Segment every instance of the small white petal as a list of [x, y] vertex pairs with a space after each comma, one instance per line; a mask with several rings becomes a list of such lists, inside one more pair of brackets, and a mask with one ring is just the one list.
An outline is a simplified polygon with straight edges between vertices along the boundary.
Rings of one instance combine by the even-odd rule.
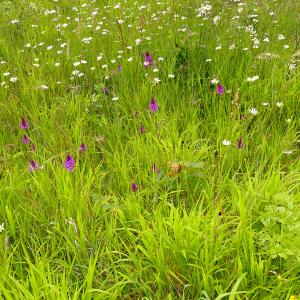
[[229, 146], [231, 143], [231, 141], [227, 140], [223, 140], [222, 143], [224, 146]]

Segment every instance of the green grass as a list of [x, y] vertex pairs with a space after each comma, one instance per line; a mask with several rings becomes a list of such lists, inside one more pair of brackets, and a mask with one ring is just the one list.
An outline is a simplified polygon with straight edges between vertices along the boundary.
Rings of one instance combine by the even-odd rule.
[[[300, 55], [299, 22], [300, 2], [283, 0], [241, 1], [211, 0], [206, 15], [200, 15], [199, 10], [205, 4], [195, 0], [183, 1], [119, 1], [86, 1], [17, 0], [0, 2], [0, 224], [5, 223], [0, 233], [0, 299], [186, 299], [209, 300], [230, 299], [298, 299], [300, 295], [300, 178], [299, 143], [300, 139], [299, 76]], [[75, 159], [75, 172], [69, 172], [63, 165], [68, 153]], [[218, 95], [212, 79], [218, 79], [225, 89], [224, 95]], [[146, 51], [151, 52], [153, 66], [143, 67]], [[153, 96], [160, 108], [154, 113], [147, 108]], [[34, 152], [29, 144], [21, 144], [25, 133], [37, 147]], [[29, 173], [28, 166], [30, 160], [35, 160], [39, 166], [38, 170]], [[19, 125], [24, 117], [31, 128], [22, 131]], [[78, 151], [81, 143], [87, 144], [86, 152]], [[131, 183], [138, 184], [138, 192], [131, 191]], [[253, 108], [259, 111], [256, 116], [248, 111]], [[159, 172], [150, 171], [154, 162]], [[236, 148], [240, 137], [244, 147]], [[258, 80], [250, 82], [246, 79], [258, 76]], [[108, 94], [103, 93], [104, 86], [110, 90]], [[161, 81], [157, 84], [152, 83], [156, 77]], [[232, 142], [227, 146], [223, 144], [224, 140]], [[139, 132], [142, 125], [146, 133]]]

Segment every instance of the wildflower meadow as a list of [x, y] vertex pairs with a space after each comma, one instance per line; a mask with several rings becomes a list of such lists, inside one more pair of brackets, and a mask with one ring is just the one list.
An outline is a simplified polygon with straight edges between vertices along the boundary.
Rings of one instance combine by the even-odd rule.
[[121, 299], [165, 300], [277, 299], [300, 300], [300, 147], [300, 0], [290, 0], [2, 0], [0, 7], [0, 299]]

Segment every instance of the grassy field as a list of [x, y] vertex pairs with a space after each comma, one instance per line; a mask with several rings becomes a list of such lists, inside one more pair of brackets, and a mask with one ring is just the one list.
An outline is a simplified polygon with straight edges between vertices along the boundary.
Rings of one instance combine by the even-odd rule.
[[248, 299], [300, 299], [300, 91], [300, 2], [295, 0], [148, 0], [101, 0], [74, 1], [68, 0], [0, 1], [0, 287], [0, 299], [189, 299], [193, 300]]

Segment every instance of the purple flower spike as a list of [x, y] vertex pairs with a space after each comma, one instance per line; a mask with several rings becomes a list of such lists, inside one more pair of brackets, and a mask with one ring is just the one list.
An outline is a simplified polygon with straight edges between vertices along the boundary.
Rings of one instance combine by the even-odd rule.
[[239, 149], [243, 149], [244, 147], [244, 145], [242, 137], [240, 137], [237, 143], [236, 148]]
[[20, 123], [20, 127], [23, 131], [25, 129], [29, 129], [29, 125], [25, 119], [26, 118], [22, 118], [21, 125]]
[[22, 143], [25, 144], [29, 144], [30, 142], [30, 138], [26, 135], [24, 135], [22, 139]]
[[106, 87], [105, 86], [102, 90], [102, 92], [106, 95], [110, 94], [109, 93], [109, 89]]
[[87, 147], [86, 148], [86, 144], [82, 143], [80, 146], [79, 151], [81, 152], [85, 152]]
[[72, 172], [74, 171], [75, 163], [74, 159], [73, 158], [70, 154], [68, 154], [64, 163], [64, 166], [66, 170]]
[[218, 84], [217, 87], [217, 94], [219, 95], [223, 95], [224, 93], [224, 87], [220, 84]]
[[145, 55], [145, 59], [144, 66], [147, 67], [152, 65], [153, 63], [152, 58], [149, 52], [147, 51]]
[[34, 151], [36, 150], [36, 146], [33, 142], [31, 145], [31, 150]]
[[152, 98], [150, 102], [148, 108], [149, 106], [149, 110], [153, 112], [157, 112], [158, 108], [159, 107], [157, 102], [156, 102], [154, 98]]
[[133, 192], [137, 192], [138, 190], [138, 185], [136, 183], [132, 183], [131, 185], [131, 189]]
[[117, 68], [117, 69], [120, 73], [122, 70], [122, 65], [120, 63]]
[[30, 160], [28, 167], [29, 172], [37, 171], [38, 169], [38, 163], [36, 161], [32, 160]]

